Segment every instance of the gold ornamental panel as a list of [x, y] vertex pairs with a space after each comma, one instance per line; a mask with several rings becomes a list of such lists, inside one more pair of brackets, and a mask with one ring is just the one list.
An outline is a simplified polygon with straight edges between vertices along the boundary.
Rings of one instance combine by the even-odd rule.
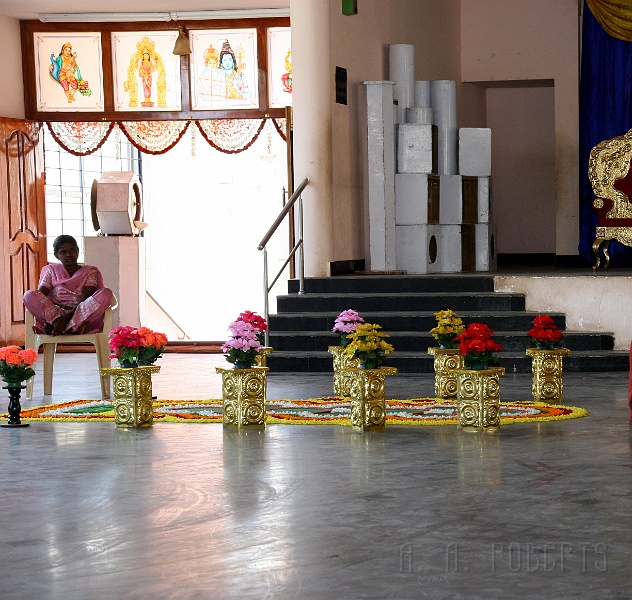
[[216, 367], [216, 372], [222, 374], [223, 409], [222, 420], [225, 427], [244, 429], [260, 429], [265, 428], [266, 420], [266, 374], [269, 369], [265, 367], [254, 367], [246, 369], [227, 369]]
[[351, 419], [353, 427], [365, 431], [384, 427], [386, 423], [385, 384], [385, 376], [397, 374], [397, 369], [389, 366], [375, 369], [349, 369], [351, 383], [350, 387], [351, 409]]
[[562, 363], [563, 357], [571, 355], [571, 351], [565, 348], [560, 348], [549, 350], [541, 350], [533, 348], [526, 349], [526, 354], [532, 358], [532, 393], [534, 401], [560, 403], [563, 395], [563, 367]]
[[333, 361], [334, 379], [333, 383], [334, 391], [334, 396], [344, 398], [351, 396], [352, 375], [348, 370], [350, 369], [359, 368], [361, 362], [360, 359], [350, 357], [341, 346], [331, 346], [327, 349], [333, 356]]
[[464, 358], [459, 349], [446, 349], [433, 347], [428, 349], [428, 354], [434, 356], [435, 384], [435, 396], [438, 398], [447, 399], [456, 398], [457, 394], [457, 380], [455, 371], [463, 368]]
[[457, 383], [458, 417], [458, 428], [467, 431], [481, 431], [498, 429], [500, 425], [500, 389], [499, 376], [505, 373], [505, 368], [497, 367], [483, 370], [468, 370], [464, 369], [456, 371]]
[[267, 355], [273, 352], [274, 348], [267, 346], [260, 346], [258, 353], [255, 358], [254, 366], [263, 367], [267, 367]]
[[144, 366], [135, 368], [101, 368], [101, 374], [112, 376], [113, 384], [115, 423], [116, 427], [125, 428], [144, 428], [153, 426], [152, 374], [160, 371], [160, 366]]

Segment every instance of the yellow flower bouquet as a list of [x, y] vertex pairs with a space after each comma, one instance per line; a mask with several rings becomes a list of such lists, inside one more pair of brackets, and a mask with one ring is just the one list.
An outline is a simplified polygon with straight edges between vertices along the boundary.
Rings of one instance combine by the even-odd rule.
[[454, 339], [466, 329], [462, 321], [454, 311], [447, 309], [434, 313], [437, 320], [437, 326], [430, 331], [431, 334], [439, 344], [439, 347], [443, 349], [457, 349], [458, 345]]
[[377, 324], [363, 323], [357, 326], [354, 332], [346, 335], [351, 341], [345, 348], [344, 352], [353, 358], [358, 358], [361, 362], [361, 368], [367, 369], [378, 368], [384, 360], [383, 354], [387, 354], [393, 351], [394, 347], [383, 339], [389, 335], [380, 331], [381, 326]]

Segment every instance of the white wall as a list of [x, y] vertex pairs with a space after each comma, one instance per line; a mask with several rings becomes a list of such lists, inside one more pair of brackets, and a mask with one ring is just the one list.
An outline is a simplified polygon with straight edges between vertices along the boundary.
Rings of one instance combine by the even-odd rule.
[[22, 71], [22, 62], [19, 20], [6, 17], [0, 15], [0, 55], [3, 59], [3, 83], [0, 95], [0, 116], [14, 118], [23, 119], [25, 115], [24, 106], [24, 93]]

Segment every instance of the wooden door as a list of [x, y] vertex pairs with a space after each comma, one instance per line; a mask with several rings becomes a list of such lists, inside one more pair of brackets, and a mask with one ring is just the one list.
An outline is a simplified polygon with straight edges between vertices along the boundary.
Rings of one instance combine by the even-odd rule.
[[23, 345], [25, 338], [23, 296], [26, 289], [36, 289], [41, 268], [47, 263], [45, 229], [45, 186], [43, 136], [40, 123], [0, 117], [0, 315], [0, 345], [12, 344]]

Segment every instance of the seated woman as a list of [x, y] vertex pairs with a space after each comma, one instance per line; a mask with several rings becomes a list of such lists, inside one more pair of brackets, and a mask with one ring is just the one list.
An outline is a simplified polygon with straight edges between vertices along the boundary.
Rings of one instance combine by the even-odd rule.
[[79, 248], [74, 237], [67, 235], [59, 235], [53, 243], [54, 255], [62, 264], [49, 264], [42, 269], [38, 290], [34, 291], [30, 290], [24, 294], [24, 305], [34, 316], [37, 322], [35, 329], [50, 335], [93, 333], [101, 332], [103, 328], [104, 315], [112, 300], [112, 291], [104, 286], [101, 274], [95, 266], [78, 265]]

